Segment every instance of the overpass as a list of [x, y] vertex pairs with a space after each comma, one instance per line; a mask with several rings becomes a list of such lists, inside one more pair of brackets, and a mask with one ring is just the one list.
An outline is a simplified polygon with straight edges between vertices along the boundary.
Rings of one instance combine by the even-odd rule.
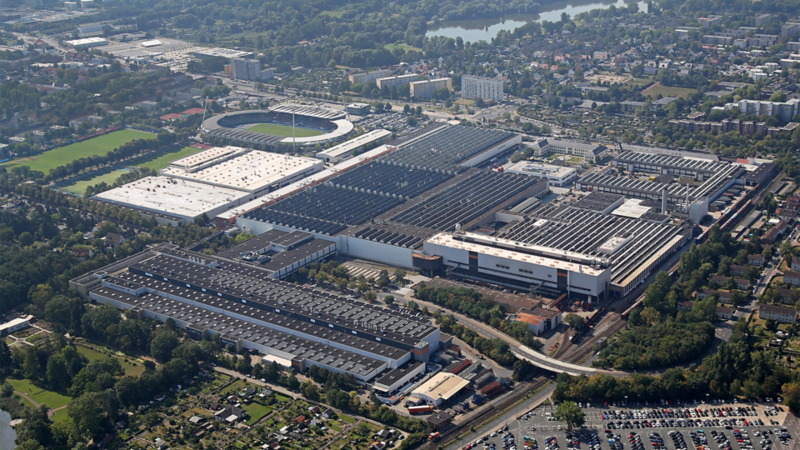
[[510, 346], [510, 350], [517, 358], [526, 360], [535, 366], [546, 370], [558, 373], [566, 373], [572, 376], [605, 374], [612, 375], [625, 375], [623, 374], [602, 370], [590, 367], [586, 367], [558, 360], [547, 356], [523, 345]]

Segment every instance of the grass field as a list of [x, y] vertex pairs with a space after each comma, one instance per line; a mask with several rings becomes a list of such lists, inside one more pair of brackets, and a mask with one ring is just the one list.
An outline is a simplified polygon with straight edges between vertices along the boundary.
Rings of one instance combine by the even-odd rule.
[[112, 185], [118, 177], [127, 172], [126, 170], [119, 169], [121, 170], [115, 170], [98, 175], [91, 178], [81, 180], [69, 185], [61, 187], [60, 190], [83, 196], [85, 193], [87, 187], [92, 186], [104, 181], [109, 185]]
[[[247, 131], [255, 132], [286, 137], [292, 137], [292, 127], [277, 124], [267, 123], [260, 124], [247, 128]], [[295, 127], [295, 137], [311, 137], [321, 135], [325, 133], [322, 131], [304, 128]]]
[[330, 10], [326, 11], [323, 11], [318, 14], [321, 15], [325, 15], [336, 18], [341, 18], [343, 15], [345, 11], [335, 11]]
[[145, 156], [136, 167], [145, 168], [149, 168], [157, 171], [167, 167], [171, 162], [197, 153], [204, 150], [204, 149], [188, 146], [176, 151], [164, 152], [160, 152]]
[[254, 402], [248, 404], [242, 404], [242, 408], [248, 412], [249, 417], [246, 424], [251, 425], [273, 410], [271, 407]]
[[24, 393], [31, 397], [35, 401], [41, 404], [46, 404], [52, 409], [58, 408], [67, 404], [72, 400], [70, 397], [51, 391], [43, 390], [35, 386], [28, 380], [22, 380], [8, 379], [7, 381], [12, 385], [15, 391]]
[[[144, 371], [144, 366], [136, 364], [123, 360], [122, 358], [118, 358], [121, 365], [125, 372], [125, 375], [136, 377], [140, 376]], [[76, 347], [79, 353], [86, 357], [91, 361], [92, 361], [110, 356], [93, 349], [85, 347], [81, 345], [77, 345]]]
[[690, 94], [695, 91], [694, 89], [664, 86], [657, 83], [642, 92], [643, 96], [649, 96], [656, 99], [660, 93], [664, 97], [677, 97], [685, 99]]
[[51, 169], [65, 165], [70, 162], [78, 159], [95, 155], [104, 155], [116, 148], [135, 139], [141, 139], [154, 138], [155, 134], [133, 130], [121, 130], [51, 150], [29, 158], [22, 158], [6, 163], [6, 167], [11, 168], [19, 166], [28, 166], [31, 170], [38, 171], [48, 174]]
[[387, 50], [392, 51], [399, 48], [405, 51], [413, 51], [422, 52], [422, 49], [408, 45], [404, 43], [395, 43], [393, 44], [388, 44], [383, 46], [387, 49]]

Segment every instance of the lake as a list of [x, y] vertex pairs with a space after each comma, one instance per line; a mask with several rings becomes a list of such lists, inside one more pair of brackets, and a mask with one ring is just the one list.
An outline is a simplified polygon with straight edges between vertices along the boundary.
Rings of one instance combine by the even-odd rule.
[[[572, 17], [577, 14], [595, 9], [606, 9], [613, 5], [617, 7], [626, 7], [630, 3], [623, 0], [608, 0], [604, 1], [592, 0], [576, 0], [574, 1], [553, 3], [542, 6], [542, 11], [536, 16], [524, 15], [512, 15], [505, 18], [444, 21], [440, 22], [437, 28], [432, 28], [427, 31], [426, 36], [443, 36], [453, 38], [460, 37], [466, 42], [475, 42], [482, 40], [489, 42], [495, 37], [500, 30], [506, 30], [511, 31], [531, 21], [545, 21], [556, 22], [561, 20], [561, 14], [565, 12]], [[639, 10], [646, 11], [646, 2], [638, 2]]]
[[13, 428], [10, 426], [11, 418], [10, 414], [0, 409], [0, 449], [11, 449], [15, 448], [16, 444], [15, 445], [16, 434]]

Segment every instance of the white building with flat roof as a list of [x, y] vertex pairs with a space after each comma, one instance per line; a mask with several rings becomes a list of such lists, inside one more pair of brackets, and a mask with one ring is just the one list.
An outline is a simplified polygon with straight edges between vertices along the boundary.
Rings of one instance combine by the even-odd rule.
[[382, 143], [388, 139], [393, 135], [390, 131], [382, 129], [378, 129], [369, 132], [343, 143], [318, 153], [314, 156], [328, 163], [336, 163], [352, 156], [356, 150], [360, 150], [369, 145]]
[[161, 171], [161, 175], [251, 193], [264, 193], [278, 189], [320, 171], [325, 167], [321, 160], [255, 150], [248, 150], [229, 146], [220, 148], [213, 148], [179, 160]]
[[484, 274], [494, 277], [505, 278], [516, 282], [533, 286], [540, 285], [548, 288], [582, 295], [591, 300], [603, 297], [611, 282], [611, 269], [608, 263], [603, 264], [601, 260], [595, 256], [518, 242], [496, 237], [491, 237], [470, 233], [440, 233], [424, 241], [424, 254], [441, 256], [444, 265], [466, 271], [476, 275]]
[[430, 405], [437, 407], [453, 398], [456, 394], [469, 385], [469, 381], [455, 374], [443, 372], [435, 375], [422, 385], [413, 391], [411, 395]]
[[79, 50], [84, 49], [107, 45], [109, 43], [106, 39], [98, 37], [91, 37], [87, 38], [64, 41], [65, 44], [71, 47]]
[[461, 81], [461, 94], [462, 98], [471, 100], [478, 97], [486, 101], [491, 100], [502, 102], [504, 97], [503, 86], [503, 80], [500, 78], [491, 78], [468, 75], [464, 75]]
[[560, 187], [569, 184], [578, 178], [577, 171], [573, 168], [539, 163], [527, 161], [520, 161], [504, 168], [505, 171], [518, 174], [538, 177], [547, 179], [550, 186], [556, 186]]
[[224, 211], [256, 198], [255, 194], [234, 189], [210, 185], [193, 181], [162, 176], [152, 176], [143, 178], [114, 189], [95, 195], [94, 199], [117, 205], [135, 208], [154, 213], [161, 213], [190, 220], [203, 215], [212, 218]]

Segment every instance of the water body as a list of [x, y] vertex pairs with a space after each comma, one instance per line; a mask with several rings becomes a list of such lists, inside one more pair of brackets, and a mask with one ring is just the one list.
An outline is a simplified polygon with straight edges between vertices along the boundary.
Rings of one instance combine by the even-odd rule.
[[15, 441], [16, 437], [16, 434], [13, 428], [10, 426], [11, 418], [10, 414], [0, 409], [0, 449], [12, 449], [16, 447]]
[[[542, 11], [537, 15], [513, 15], [503, 18], [442, 21], [439, 26], [428, 30], [426, 36], [443, 36], [453, 38], [460, 37], [466, 42], [476, 42], [482, 40], [489, 42], [495, 37], [500, 30], [511, 31], [531, 21], [545, 21], [556, 22], [561, 20], [561, 14], [565, 12], [572, 17], [577, 14], [595, 9], [606, 9], [613, 5], [617, 7], [627, 7], [630, 1], [620, 0], [575, 0], [571, 1], [553, 3], [542, 6]], [[637, 2], [640, 11], [646, 11], [647, 6], [645, 2]]]

